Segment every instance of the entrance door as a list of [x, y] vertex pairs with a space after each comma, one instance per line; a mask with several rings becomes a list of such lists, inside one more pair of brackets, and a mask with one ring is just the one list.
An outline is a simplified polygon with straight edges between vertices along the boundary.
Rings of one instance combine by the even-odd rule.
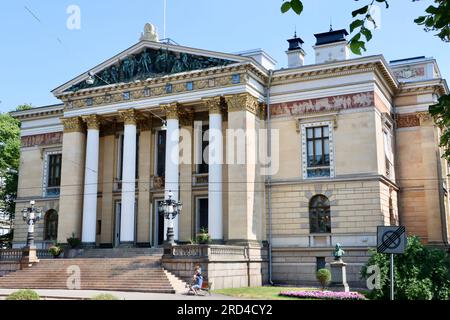
[[165, 238], [165, 220], [163, 215], [159, 213], [159, 208], [163, 200], [155, 200], [154, 210], [155, 220], [154, 240], [154, 244], [155, 246], [159, 246], [163, 245]]
[[114, 235], [114, 247], [118, 247], [120, 244], [120, 237], [121, 217], [121, 201], [116, 201], [115, 204], [115, 216]]
[[205, 229], [209, 231], [208, 228], [208, 198], [197, 198], [196, 219], [196, 233], [200, 233], [202, 229]]

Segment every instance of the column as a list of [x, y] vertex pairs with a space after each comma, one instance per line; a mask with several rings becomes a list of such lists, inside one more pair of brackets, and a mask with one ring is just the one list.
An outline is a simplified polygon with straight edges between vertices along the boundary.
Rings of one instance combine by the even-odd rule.
[[[178, 103], [172, 103], [167, 105], [162, 106], [166, 113], [167, 128], [166, 139], [166, 149], [165, 172], [165, 199], [168, 199], [169, 190], [173, 192], [173, 200], [178, 201], [179, 199], [179, 117], [178, 113], [179, 105]], [[177, 241], [179, 237], [178, 227], [179, 215], [172, 221], [168, 221], [169, 223], [173, 223], [174, 232], [175, 236], [174, 237]], [[166, 236], [166, 229], [165, 232], [165, 238]]]
[[67, 240], [74, 232], [77, 237], [81, 237], [82, 208], [83, 198], [83, 187], [85, 155], [85, 141], [86, 139], [84, 125], [83, 121], [78, 117], [60, 119], [64, 127], [62, 154], [61, 183], [61, 187], [58, 217], [59, 215], [58, 242], [65, 244]]
[[256, 243], [264, 240], [263, 219], [264, 221], [264, 181], [258, 163], [258, 144], [257, 135], [260, 127], [259, 112], [260, 106], [257, 99], [248, 93], [225, 96], [228, 110], [228, 129], [226, 138], [227, 142], [227, 157], [226, 161], [228, 168], [228, 182], [229, 186], [228, 199], [228, 244], [245, 244]]
[[90, 115], [83, 118], [87, 126], [87, 132], [86, 153], [84, 182], [83, 205], [82, 236], [82, 242], [86, 245], [95, 245], [96, 241], [96, 229], [97, 207], [98, 177], [99, 155], [99, 127], [100, 123], [98, 115]]
[[180, 116], [180, 162], [179, 166], [180, 174], [180, 200], [183, 205], [183, 211], [179, 218], [179, 230], [178, 235], [180, 241], [188, 241], [196, 237], [193, 234], [194, 221], [192, 218], [193, 206], [192, 187], [193, 161], [192, 157], [193, 135], [193, 129], [194, 109], [184, 109]]
[[222, 197], [223, 187], [222, 174], [223, 152], [222, 119], [222, 99], [219, 97], [209, 99], [205, 99], [205, 103], [209, 111], [209, 158], [208, 193], [208, 231], [213, 241], [219, 242], [223, 241], [223, 208]]
[[151, 216], [150, 200], [150, 190], [151, 168], [152, 159], [151, 155], [152, 141], [152, 117], [139, 121], [139, 127], [140, 131], [139, 140], [139, 171], [139, 190], [138, 197], [137, 230], [136, 238], [139, 245], [146, 246], [150, 245]]
[[136, 189], [135, 185], [136, 181], [136, 136], [137, 132], [136, 123], [137, 113], [133, 108], [128, 110], [119, 112], [124, 122], [124, 135], [123, 158], [122, 181], [121, 213], [120, 226], [120, 242], [124, 245], [133, 245], [135, 240], [135, 203]]

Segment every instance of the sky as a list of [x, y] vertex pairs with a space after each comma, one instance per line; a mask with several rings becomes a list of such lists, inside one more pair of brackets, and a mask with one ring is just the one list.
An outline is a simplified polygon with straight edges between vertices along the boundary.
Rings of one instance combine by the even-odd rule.
[[[146, 22], [151, 22], [156, 26], [161, 38], [163, 37], [163, 0], [16, 0], [2, 2], [0, 12], [0, 113], [12, 110], [21, 104], [30, 103], [36, 107], [60, 102], [50, 93], [53, 89], [133, 45], [137, 42]], [[288, 46], [287, 39], [292, 37], [294, 30], [305, 41], [304, 48], [307, 54], [305, 64], [314, 64], [313, 46], [315, 42], [314, 33], [328, 31], [331, 19], [334, 29], [348, 28], [352, 20], [351, 12], [369, 2], [369, 0], [303, 0], [305, 7], [301, 17], [291, 12], [282, 15], [280, 11], [281, 0], [167, 0], [166, 36], [185, 46], [229, 53], [252, 49], [261, 48], [278, 61], [277, 68], [287, 67], [286, 52]], [[413, 22], [433, 1], [390, 0], [390, 9], [380, 6], [378, 28], [374, 32], [374, 39], [367, 45], [368, 50], [364, 55], [382, 54], [389, 60], [419, 56], [436, 57], [444, 78], [450, 79], [450, 44], [443, 42], [431, 33], [427, 33]], [[67, 28], [67, 21], [71, 16], [66, 12], [73, 4], [80, 9], [80, 28]]]

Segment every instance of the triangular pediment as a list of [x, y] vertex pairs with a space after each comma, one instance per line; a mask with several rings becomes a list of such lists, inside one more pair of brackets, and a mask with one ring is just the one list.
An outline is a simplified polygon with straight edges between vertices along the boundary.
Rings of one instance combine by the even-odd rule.
[[142, 41], [137, 44], [67, 83], [54, 90], [53, 93], [57, 95], [63, 93], [72, 92], [109, 85], [133, 82], [133, 81], [151, 79], [179, 73], [225, 66], [243, 62], [248, 62], [249, 58], [236, 55], [215, 52], [150, 41]]

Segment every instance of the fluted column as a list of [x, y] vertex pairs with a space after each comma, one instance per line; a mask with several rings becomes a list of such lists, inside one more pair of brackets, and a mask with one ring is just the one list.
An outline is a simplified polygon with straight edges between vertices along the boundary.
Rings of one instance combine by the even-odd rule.
[[98, 177], [99, 155], [99, 132], [100, 120], [97, 115], [90, 115], [83, 118], [87, 126], [87, 132], [86, 153], [84, 182], [83, 205], [82, 236], [82, 242], [86, 245], [95, 245], [96, 239], [96, 228], [97, 206]]
[[[166, 113], [167, 128], [166, 139], [166, 150], [165, 173], [165, 199], [168, 199], [168, 194], [171, 190], [173, 194], [173, 200], [178, 201], [179, 199], [179, 138], [180, 134], [179, 129], [179, 103], [172, 103], [167, 105], [162, 106]], [[169, 223], [173, 223], [174, 237], [176, 241], [179, 238], [178, 225], [179, 218], [178, 216], [172, 221], [168, 221]], [[165, 223], [164, 239], [166, 239], [166, 233], [167, 223]]]
[[209, 111], [209, 158], [208, 193], [208, 231], [213, 241], [223, 241], [223, 204], [222, 200], [223, 184], [222, 175], [223, 153], [222, 119], [222, 99], [219, 97], [209, 99], [205, 99], [205, 103]]
[[135, 203], [136, 189], [135, 185], [136, 181], [136, 138], [137, 130], [136, 126], [137, 118], [137, 113], [133, 108], [119, 113], [124, 122], [124, 137], [122, 179], [122, 191], [120, 229], [120, 243], [126, 245], [132, 245], [135, 240]]

